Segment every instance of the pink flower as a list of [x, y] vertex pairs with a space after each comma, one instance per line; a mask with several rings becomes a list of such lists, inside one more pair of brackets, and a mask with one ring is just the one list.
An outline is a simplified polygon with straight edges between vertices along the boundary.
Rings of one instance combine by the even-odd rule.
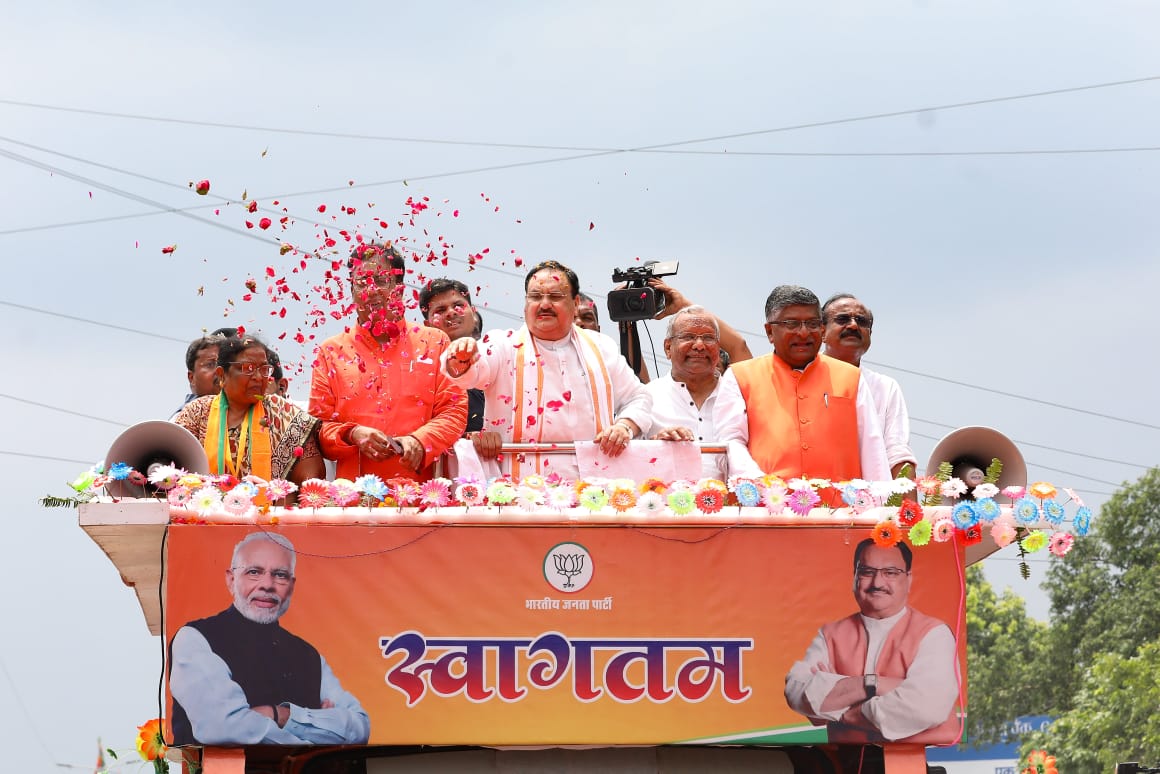
[[1063, 557], [1071, 550], [1074, 538], [1070, 533], [1060, 531], [1053, 534], [1049, 542], [1049, 550], [1054, 556]]
[[1021, 499], [1024, 495], [1026, 491], [1025, 486], [1014, 485], [1005, 487], [1002, 491], [1002, 494], [1014, 501]]
[[1084, 502], [1080, 497], [1073, 489], [1064, 487], [1064, 490], [1075, 504], [1078, 507], [1084, 507]]
[[1004, 519], [993, 522], [991, 529], [991, 536], [996, 545], [1001, 548], [1006, 546], [1013, 542], [1017, 534], [1014, 526], [1008, 521]]
[[916, 483], [919, 490], [924, 496], [930, 496], [934, 494], [938, 491], [941, 483], [937, 477], [933, 476], [925, 476], [918, 479]]
[[433, 507], [442, 507], [447, 505], [450, 501], [451, 496], [450, 485], [450, 481], [442, 478], [435, 478], [423, 483], [421, 487], [420, 505], [424, 506]]
[[314, 508], [325, 507], [329, 502], [331, 490], [329, 482], [319, 479], [307, 479], [299, 487], [298, 505], [305, 507]]
[[934, 538], [936, 542], [947, 542], [955, 535], [955, 528], [953, 520], [949, 518], [942, 518], [934, 523]]
[[791, 492], [787, 499], [788, 504], [791, 510], [801, 516], [806, 516], [820, 500], [819, 495], [810, 488], [796, 489]]

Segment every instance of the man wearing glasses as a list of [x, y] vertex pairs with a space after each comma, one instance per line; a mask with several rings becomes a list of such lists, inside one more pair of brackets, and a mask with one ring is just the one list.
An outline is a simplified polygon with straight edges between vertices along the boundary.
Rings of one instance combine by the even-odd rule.
[[906, 606], [911, 584], [912, 551], [904, 543], [882, 548], [869, 538], [859, 543], [854, 554], [854, 596], [860, 612], [822, 627], [801, 660], [795, 663], [786, 678], [785, 695], [788, 705], [817, 725], [826, 725], [830, 743], [869, 743], [899, 741], [928, 744], [953, 742], [959, 735], [960, 725], [955, 708], [958, 691], [955, 666], [956, 650], [953, 634], [946, 623]]
[[[454, 341], [443, 357], [443, 372], [461, 388], [481, 387], [485, 394], [485, 428], [499, 432], [505, 443], [549, 443], [593, 440], [609, 456], [618, 456], [649, 422], [651, 398], [609, 337], [581, 329], [575, 325], [579, 298], [579, 279], [573, 270], [555, 261], [546, 261], [532, 268], [525, 277], [525, 325], [516, 330], [490, 330], [479, 343], [469, 336]], [[504, 455], [503, 470], [517, 479], [530, 474], [546, 475], [553, 472], [575, 479], [577, 468], [574, 459], [563, 454]]]
[[324, 659], [312, 645], [281, 627], [279, 620], [287, 610], [294, 590], [296, 555], [291, 541], [278, 533], [254, 532], [236, 545], [224, 579], [234, 603], [222, 613], [186, 624], [178, 630], [171, 644], [170, 689], [173, 699], [172, 726], [175, 744], [365, 744], [369, 737], [369, 717], [355, 697], [344, 689]]
[[383, 478], [402, 477], [424, 480], [432, 478], [434, 461], [460, 438], [467, 423], [467, 399], [439, 370], [439, 358], [449, 345], [448, 336], [436, 328], [409, 325], [404, 316], [404, 259], [391, 244], [366, 243], [355, 248], [349, 260], [350, 289], [358, 324], [320, 344], [313, 365], [309, 412], [322, 420], [320, 440], [324, 456], [337, 461], [337, 476], [352, 480], [370, 472]]
[[882, 432], [869, 388], [860, 381], [858, 368], [819, 353], [824, 325], [817, 296], [806, 288], [784, 284], [771, 291], [765, 306], [765, 329], [774, 352], [733, 365], [723, 378], [715, 409], [715, 421], [720, 440], [729, 444], [729, 475], [755, 478], [770, 473], [787, 481], [794, 478], [822, 478], [837, 481], [859, 478], [873, 481], [888, 480], [890, 473]]
[[909, 463], [917, 469], [917, 459], [909, 444], [910, 429], [907, 407], [898, 383], [892, 378], [862, 366], [861, 359], [870, 347], [874, 318], [872, 313], [859, 299], [848, 293], [839, 293], [832, 296], [822, 305], [821, 312], [825, 326], [823, 340], [826, 355], [848, 363], [860, 369], [860, 378], [869, 388], [874, 400], [883, 432], [887, 457], [892, 476], [896, 477], [905, 463]]

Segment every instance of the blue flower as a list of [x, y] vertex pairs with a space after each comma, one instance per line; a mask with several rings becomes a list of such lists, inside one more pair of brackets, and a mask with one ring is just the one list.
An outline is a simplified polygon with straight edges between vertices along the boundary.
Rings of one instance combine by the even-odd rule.
[[977, 499], [974, 504], [976, 512], [981, 521], [989, 522], [993, 521], [1001, 515], [1001, 511], [1000, 507], [992, 497]]
[[132, 467], [122, 461], [111, 465], [108, 474], [111, 480], [123, 480], [127, 478], [132, 471]]
[[956, 526], [960, 529], [967, 529], [972, 526], [976, 525], [979, 521], [979, 515], [975, 507], [975, 503], [968, 501], [964, 501], [957, 504], [952, 511], [952, 518]]
[[385, 483], [376, 474], [366, 474], [354, 480], [353, 483], [356, 488], [365, 495], [381, 501], [386, 497], [389, 491]]
[[842, 490], [842, 498], [845, 504], [850, 507], [853, 507], [861, 490], [857, 489], [852, 484], [847, 484]]
[[1086, 506], [1081, 506], [1076, 512], [1073, 522], [1073, 528], [1077, 536], [1086, 536], [1090, 528], [1092, 513], [1091, 509]]
[[737, 484], [734, 491], [739, 503], [743, 506], [748, 507], [753, 507], [759, 505], [762, 500], [761, 493], [755, 484], [751, 481], [742, 481]]
[[1063, 506], [1053, 499], [1048, 499], [1043, 502], [1043, 509], [1046, 519], [1053, 524], [1058, 525], [1062, 522], [1065, 514]]
[[1014, 506], [1014, 513], [1016, 518], [1020, 523], [1029, 524], [1033, 523], [1039, 520], [1039, 508], [1037, 503], [1033, 498], [1025, 496], [1019, 499]]

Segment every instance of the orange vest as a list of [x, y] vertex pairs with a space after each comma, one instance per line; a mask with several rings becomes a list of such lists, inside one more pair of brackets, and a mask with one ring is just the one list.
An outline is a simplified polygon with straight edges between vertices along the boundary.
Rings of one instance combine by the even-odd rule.
[[839, 481], [861, 477], [859, 437], [856, 405], [860, 372], [856, 367], [821, 354], [801, 371], [792, 370], [780, 357], [772, 354], [734, 364], [732, 368], [747, 408], [749, 435], [748, 452], [764, 472], [788, 480], [795, 477], [822, 478]]
[[[943, 625], [941, 621], [911, 608], [888, 633], [873, 672], [881, 676], [905, 678], [911, 663], [915, 660], [919, 646], [924, 636], [936, 626]], [[846, 675], [861, 675], [866, 673], [866, 657], [868, 646], [868, 635], [859, 613], [825, 625], [821, 629], [827, 644], [831, 663], [836, 673]], [[946, 719], [914, 735], [895, 741], [931, 744], [946, 743], [958, 737], [960, 725], [956, 709], [954, 707]], [[841, 723], [829, 723], [828, 727], [828, 741], [840, 743], [867, 743], [884, 741], [882, 737]]]

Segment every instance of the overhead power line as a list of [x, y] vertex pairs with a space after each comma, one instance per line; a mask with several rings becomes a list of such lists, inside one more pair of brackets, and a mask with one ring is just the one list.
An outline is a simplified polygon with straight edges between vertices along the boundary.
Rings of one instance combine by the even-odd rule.
[[995, 97], [867, 114], [843, 118], [802, 123], [764, 129], [718, 135], [631, 148], [615, 148], [571, 145], [539, 144], [378, 135], [220, 122], [98, 110], [0, 98], [0, 104], [44, 110], [126, 119], [217, 128], [342, 139], [514, 149], [607, 153], [658, 151], [679, 146], [830, 126], [931, 112], [959, 109], [1146, 83], [1160, 80], [1159, 75]]

